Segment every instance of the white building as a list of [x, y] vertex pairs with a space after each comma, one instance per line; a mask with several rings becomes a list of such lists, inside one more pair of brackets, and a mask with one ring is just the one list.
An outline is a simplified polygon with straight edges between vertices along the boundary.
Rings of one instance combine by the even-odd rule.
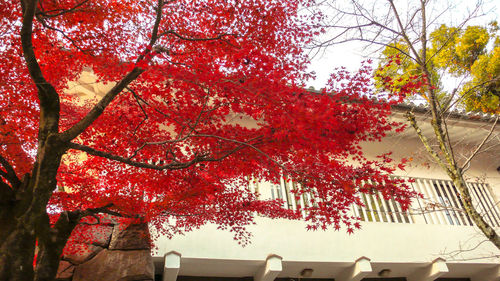
[[[217, 230], [215, 225], [206, 225], [199, 230], [169, 239], [160, 237], [156, 242], [158, 250], [154, 255], [155, 266], [158, 280], [172, 281], [203, 280], [254, 280], [258, 281], [314, 279], [324, 279], [340, 281], [357, 280], [392, 280], [425, 281], [429, 280], [482, 281], [500, 280], [500, 251], [484, 237], [465, 214], [457, 196], [457, 192], [443, 171], [428, 158], [423, 146], [414, 133], [411, 127], [403, 133], [390, 135], [380, 143], [366, 143], [364, 147], [367, 155], [373, 156], [392, 151], [394, 159], [413, 157], [405, 171], [398, 171], [397, 176], [415, 178], [413, 188], [423, 194], [424, 199], [415, 199], [409, 212], [403, 213], [395, 202], [382, 200], [376, 196], [363, 196], [367, 208], [351, 210], [363, 219], [362, 229], [349, 236], [345, 230], [306, 231], [305, 222], [256, 218], [257, 224], [248, 228], [254, 234], [250, 245], [242, 247], [235, 242], [231, 233]], [[500, 211], [497, 204], [500, 193], [500, 128], [494, 130], [493, 139], [487, 146], [488, 150], [475, 158], [466, 174], [476, 207], [495, 228], [500, 230]], [[451, 115], [448, 124], [452, 139], [456, 140], [456, 151], [457, 156], [470, 154], [487, 133], [493, 122], [492, 118], [479, 115], [466, 115], [457, 113]], [[268, 198], [281, 197], [287, 201], [286, 205], [293, 209], [299, 203], [287, 196], [288, 192], [284, 184], [277, 186], [261, 182], [258, 186], [261, 196]], [[430, 126], [423, 124], [427, 117], [423, 108], [413, 108], [425, 134], [432, 135]], [[395, 108], [394, 119], [402, 119], [403, 114], [410, 106], [400, 106]]]
[[[160, 237], [156, 242], [158, 250], [154, 255], [155, 267], [158, 280], [173, 281], [209, 281], [216, 280], [227, 281], [254, 280], [259, 281], [313, 279], [323, 279], [340, 281], [357, 280], [427, 281], [431, 280], [466, 281], [500, 281], [500, 251], [488, 241], [463, 212], [455, 190], [444, 171], [429, 159], [425, 150], [411, 127], [403, 133], [390, 135], [379, 143], [368, 143], [364, 145], [366, 155], [373, 157], [392, 150], [394, 159], [413, 158], [404, 171], [398, 171], [397, 176], [414, 178], [413, 188], [423, 194], [424, 198], [414, 200], [410, 211], [403, 213], [395, 202], [383, 200], [375, 196], [363, 196], [367, 208], [351, 210], [362, 219], [362, 229], [349, 236], [344, 230], [307, 231], [305, 222], [256, 218], [257, 224], [248, 228], [253, 234], [250, 246], [242, 247], [235, 241], [231, 233], [218, 230], [215, 225], [206, 225], [199, 230], [169, 239]], [[491, 142], [486, 145], [487, 150], [477, 155], [466, 174], [476, 207], [490, 224], [500, 231], [500, 209], [497, 205], [500, 194], [500, 124], [491, 135]], [[491, 117], [454, 113], [449, 115], [448, 124], [451, 139], [456, 141], [455, 152], [458, 157], [469, 155], [488, 133], [494, 121]], [[68, 92], [84, 97], [102, 96], [112, 85], [95, 84], [95, 77], [85, 74], [75, 83], [70, 83]], [[287, 188], [282, 181], [282, 185], [258, 184], [259, 192], [264, 198], [283, 198], [287, 207], [294, 208], [298, 203], [287, 195]], [[425, 135], [433, 136], [425, 109], [406, 105], [394, 108], [393, 119], [404, 121], [403, 114], [410, 109], [414, 110]]]

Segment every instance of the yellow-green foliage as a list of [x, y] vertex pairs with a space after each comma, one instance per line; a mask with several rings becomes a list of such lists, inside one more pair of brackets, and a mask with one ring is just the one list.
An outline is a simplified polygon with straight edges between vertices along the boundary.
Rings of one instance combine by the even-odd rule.
[[[413, 59], [408, 56], [404, 55], [404, 53], [409, 54], [410, 51], [408, 45], [401, 41], [396, 43], [391, 44], [382, 51], [382, 59], [378, 67], [375, 71], [375, 82], [377, 87], [381, 88], [382, 83], [381, 79], [384, 77], [393, 77], [391, 91], [395, 93], [399, 92], [403, 85], [411, 81], [413, 76], [422, 76], [422, 72], [420, 67]], [[433, 85], [439, 90], [441, 86], [440, 82], [440, 78], [437, 72], [436, 73], [437, 68], [433, 67], [430, 70], [430, 79]]]
[[491, 52], [482, 55], [472, 64], [470, 73], [472, 78], [462, 89], [461, 94], [464, 98], [464, 103], [469, 110], [479, 109], [488, 112], [500, 112], [500, 46], [495, 46]]
[[[467, 82], [457, 89], [461, 97], [461, 104], [468, 110], [478, 110], [495, 113], [500, 113], [500, 40], [498, 24], [494, 22], [487, 27], [477, 26], [469, 26], [464, 29], [442, 25], [431, 33], [429, 40], [430, 46], [427, 50], [427, 67], [430, 73], [431, 82], [438, 92], [438, 96], [443, 97], [448, 95], [442, 91], [440, 82], [444, 73], [457, 77], [463, 77]], [[380, 75], [389, 75], [395, 80], [404, 83], [410, 75], [422, 75], [416, 62], [404, 55], [409, 52], [409, 47], [403, 41], [391, 44], [383, 50], [381, 63], [376, 71], [377, 86], [380, 86]], [[401, 64], [385, 67], [386, 63], [397, 56], [401, 57]]]

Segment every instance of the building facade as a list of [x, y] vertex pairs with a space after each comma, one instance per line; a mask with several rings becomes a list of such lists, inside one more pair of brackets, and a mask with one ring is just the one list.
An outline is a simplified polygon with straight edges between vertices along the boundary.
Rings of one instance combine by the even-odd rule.
[[[231, 233], [219, 230], [216, 225], [207, 225], [199, 229], [171, 239], [160, 237], [155, 242], [157, 249], [153, 257], [158, 280], [170, 281], [181, 280], [249, 280], [262, 281], [283, 280], [319, 280], [323, 279], [341, 281], [401, 280], [416, 281], [445, 280], [466, 281], [487, 281], [500, 280], [500, 251], [484, 237], [465, 213], [457, 191], [443, 170], [430, 159], [412, 128], [408, 128], [404, 132], [387, 136], [382, 142], [364, 144], [364, 151], [370, 158], [391, 151], [394, 159], [408, 158], [412, 159], [404, 170], [398, 170], [394, 175], [409, 179], [410, 185], [423, 196], [413, 200], [410, 210], [404, 212], [396, 202], [377, 195], [363, 195], [364, 208], [352, 208], [352, 213], [361, 218], [362, 228], [349, 235], [345, 230], [307, 231], [303, 221], [274, 220], [258, 217], [255, 224], [248, 228], [253, 235], [250, 245], [243, 247], [234, 241]], [[475, 206], [491, 225], [500, 231], [500, 210], [498, 204], [500, 193], [500, 129], [495, 128], [484, 150], [475, 157], [468, 168], [466, 175]], [[457, 157], [468, 157], [482, 141], [493, 125], [493, 117], [453, 113], [448, 120], [448, 126]], [[297, 201], [290, 194], [291, 185], [281, 180], [281, 184], [259, 183], [251, 184], [249, 188], [256, 189], [263, 198], [282, 198], [287, 208], [295, 208], [299, 205], [307, 203], [307, 194]], [[404, 112], [409, 109], [415, 111], [424, 133], [430, 136], [433, 132], [424, 109], [409, 105], [395, 107], [393, 118], [402, 121]]]
[[[414, 198], [410, 210], [403, 212], [396, 202], [377, 195], [363, 195], [364, 208], [352, 208], [351, 212], [360, 218], [362, 228], [349, 235], [345, 230], [307, 231], [305, 222], [256, 218], [256, 224], [248, 227], [253, 236], [249, 245], [245, 247], [240, 246], [229, 232], [218, 230], [216, 225], [206, 225], [200, 229], [171, 238], [159, 237], [155, 242], [156, 249], [153, 254], [156, 279], [166, 281], [253, 280], [257, 281], [288, 280], [385, 281], [428, 281], [432, 280], [465, 281], [500, 281], [500, 252], [473, 224], [464, 212], [456, 190], [443, 170], [431, 160], [411, 127], [402, 132], [388, 135], [382, 142], [365, 143], [363, 147], [366, 155], [371, 158], [390, 151], [395, 161], [403, 158], [412, 159], [403, 170], [399, 170], [393, 175], [408, 179], [412, 188], [422, 194], [422, 198]], [[465, 173], [476, 208], [491, 225], [500, 232], [500, 209], [498, 204], [500, 197], [500, 126], [496, 126], [486, 144], [473, 160]], [[451, 112], [447, 121], [450, 137], [453, 141], [456, 157], [460, 160], [466, 159], [484, 139], [494, 123], [494, 117], [456, 112]], [[307, 194], [297, 201], [290, 193], [291, 186], [281, 180], [281, 184], [251, 183], [249, 188], [258, 191], [263, 198], [282, 198], [286, 208], [295, 208], [299, 205], [307, 204]], [[86, 71], [76, 83], [70, 83], [68, 93], [90, 98], [102, 96], [111, 86], [95, 82], [95, 78]], [[426, 109], [412, 105], [400, 105], [394, 108], [392, 119], [404, 122], [404, 113], [409, 109], [415, 113], [424, 135], [433, 136]]]

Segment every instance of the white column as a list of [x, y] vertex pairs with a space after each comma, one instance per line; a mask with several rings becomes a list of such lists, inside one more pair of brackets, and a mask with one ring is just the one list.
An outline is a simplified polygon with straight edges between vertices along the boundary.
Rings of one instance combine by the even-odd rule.
[[449, 270], [444, 259], [440, 258], [438, 258], [435, 260], [429, 265], [421, 269], [415, 271], [408, 279], [408, 281], [433, 281], [436, 279], [449, 272]]
[[176, 281], [176, 279], [178, 275], [180, 267], [180, 262], [181, 254], [175, 251], [171, 251], [167, 253], [166, 253], [164, 257], [164, 266], [163, 277], [163, 281]]
[[361, 280], [373, 271], [371, 266], [370, 259], [366, 257], [360, 257], [360, 258], [356, 260], [354, 264], [348, 268], [342, 273], [340, 275], [337, 279], [336, 277], [335, 280], [342, 281], [359, 281]]
[[278, 275], [282, 270], [282, 257], [277, 255], [272, 255], [268, 256], [265, 263], [257, 272], [254, 277], [254, 281], [273, 281]]

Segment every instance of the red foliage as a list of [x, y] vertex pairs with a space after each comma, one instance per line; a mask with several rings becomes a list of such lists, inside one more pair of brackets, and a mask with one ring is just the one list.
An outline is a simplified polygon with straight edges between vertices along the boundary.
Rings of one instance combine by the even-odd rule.
[[[247, 241], [244, 226], [253, 222], [254, 212], [273, 218], [299, 219], [301, 211], [284, 210], [280, 202], [260, 199], [246, 187], [249, 178], [274, 182], [284, 173], [289, 180], [302, 183], [302, 189], [295, 190], [297, 196], [307, 192], [317, 201], [305, 209], [310, 228], [340, 227], [344, 223], [349, 233], [360, 224], [346, 212], [353, 204], [362, 204], [357, 193], [380, 191], [386, 197], [392, 196], [406, 208], [414, 194], [402, 183], [387, 176], [394, 170], [387, 155], [377, 160], [366, 160], [360, 147], [361, 142], [379, 140], [398, 124], [389, 122], [390, 104], [371, 101], [370, 68], [364, 67], [353, 75], [342, 69], [333, 75], [328, 88], [320, 92], [309, 92], [302, 89], [303, 83], [310, 75], [305, 72], [307, 58], [300, 47], [315, 33], [298, 14], [299, 7], [310, 1], [166, 1], [158, 31], [159, 37], [152, 49], [148, 46], [156, 16], [155, 9], [145, 1], [129, 0], [85, 1], [66, 0], [62, 1], [41, 1], [34, 25], [33, 45], [44, 76], [56, 89], [61, 98], [60, 132], [65, 131], [84, 117], [95, 104], [87, 101], [82, 107], [77, 97], [64, 93], [69, 81], [75, 81], [84, 69], [91, 69], [103, 83], [119, 80], [136, 66], [145, 71], [106, 108], [105, 112], [74, 141], [100, 151], [123, 157], [117, 160], [89, 155], [87, 159], [80, 159], [81, 151], [68, 150], [58, 173], [58, 185], [71, 192], [54, 192], [49, 208], [51, 215], [64, 210], [81, 210], [113, 204], [112, 210], [128, 216], [138, 216], [161, 229], [161, 234], [170, 235], [211, 222], [234, 231], [237, 239]], [[8, 0], [0, 2], [0, 154], [12, 163], [19, 177], [31, 170], [36, 156], [39, 107], [37, 93], [21, 55], [20, 36], [21, 8], [17, 1]], [[165, 170], [134, 167], [121, 160], [171, 166]], [[362, 182], [369, 179], [375, 184], [362, 186]]]

